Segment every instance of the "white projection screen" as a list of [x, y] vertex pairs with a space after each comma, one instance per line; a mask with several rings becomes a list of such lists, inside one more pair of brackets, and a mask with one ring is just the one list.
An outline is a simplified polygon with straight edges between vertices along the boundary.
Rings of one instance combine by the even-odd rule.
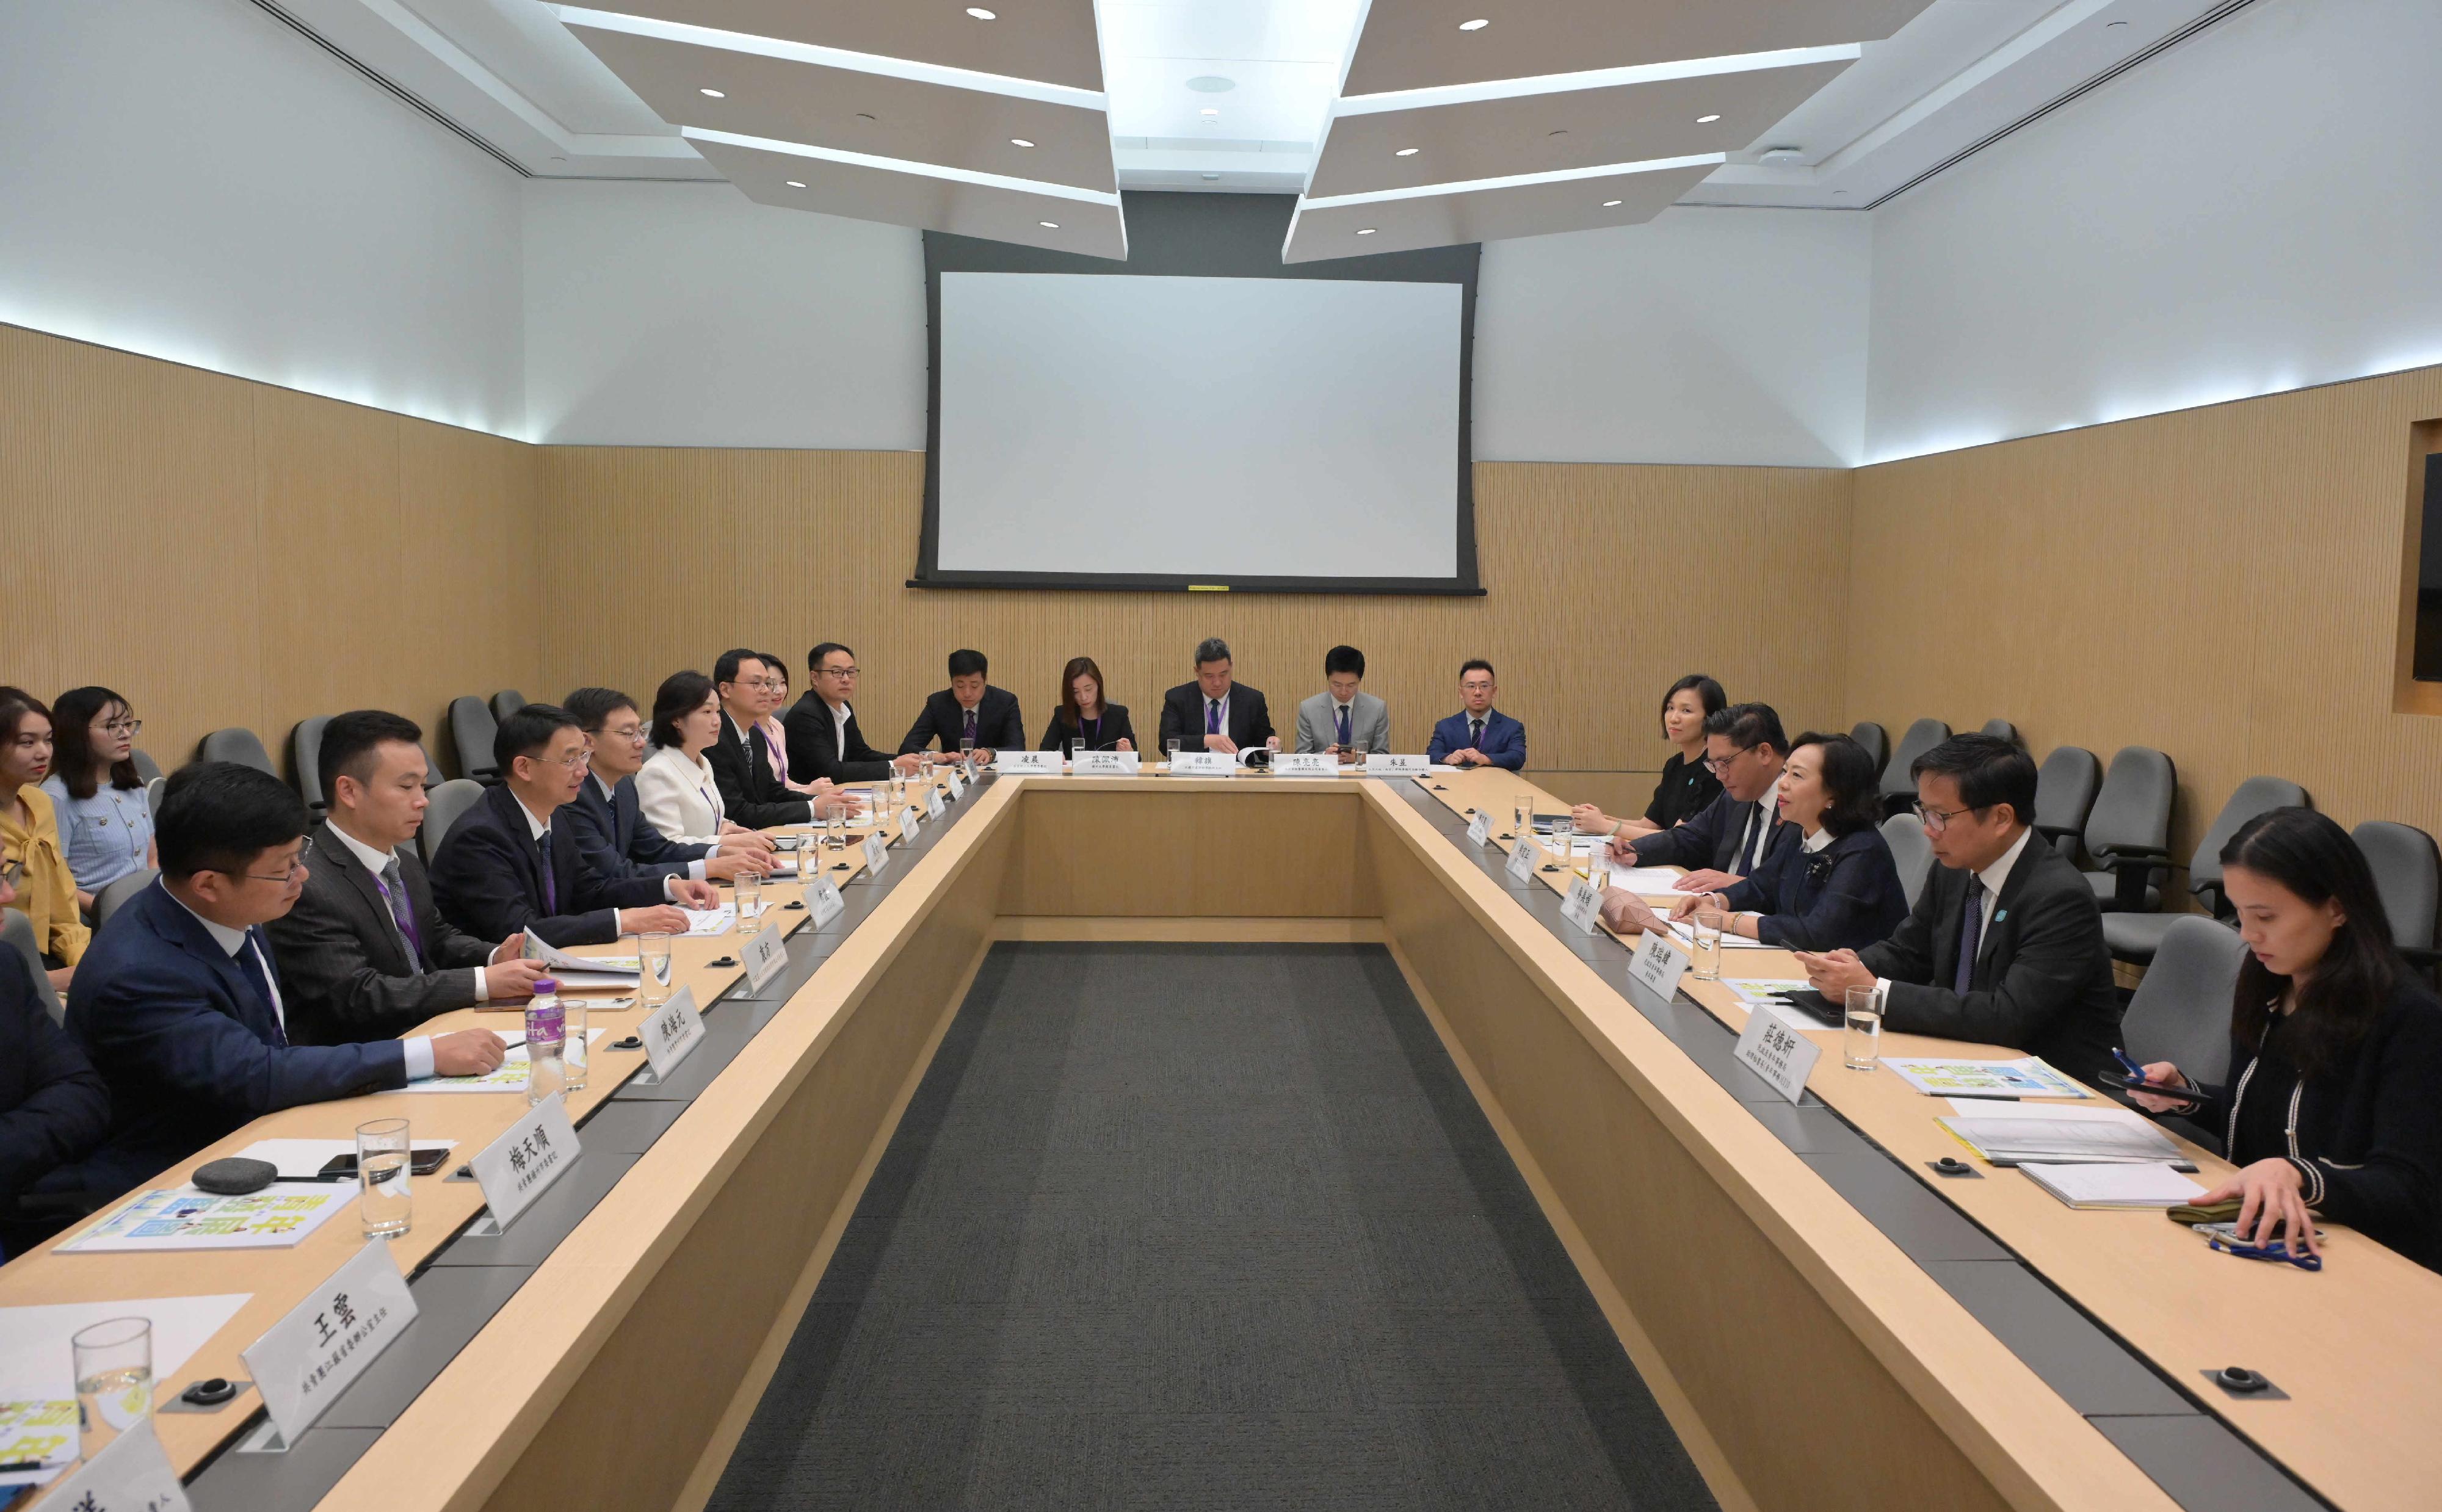
[[[1129, 268], [1075, 257], [1037, 270], [1020, 248], [955, 262], [934, 261], [932, 455], [919, 586], [1431, 592], [1477, 592], [1465, 426], [1472, 256], [1461, 281], [1441, 266], [1382, 267], [1367, 276], [1285, 276], [1274, 238], [1247, 275], [1221, 255], [1165, 258], [1131, 195]], [[1245, 213], [1217, 196], [1169, 195], [1196, 215]]]

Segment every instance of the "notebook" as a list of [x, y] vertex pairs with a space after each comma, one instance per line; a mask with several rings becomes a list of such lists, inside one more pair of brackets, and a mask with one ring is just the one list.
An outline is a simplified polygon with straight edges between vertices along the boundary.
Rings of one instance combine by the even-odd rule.
[[2165, 1164], [2085, 1164], [2066, 1165], [2032, 1163], [2017, 1167], [2044, 1190], [2072, 1208], [2128, 1211], [2162, 1210], [2187, 1203], [2207, 1190]]

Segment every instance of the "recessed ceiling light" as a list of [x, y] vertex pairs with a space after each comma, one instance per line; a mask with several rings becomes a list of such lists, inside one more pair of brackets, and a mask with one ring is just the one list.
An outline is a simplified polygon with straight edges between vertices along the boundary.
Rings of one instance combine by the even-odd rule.
[[1058, 223], [1047, 221], [1039, 221], [1038, 225], [1045, 228], [1056, 229], [1060, 228]]
[[1776, 146], [1767, 149], [1759, 155], [1761, 161], [1768, 163], [1797, 162], [1805, 156], [1801, 149], [1792, 146]]
[[1033, 149], [1036, 145], [1033, 141], [1021, 137], [1011, 137], [1010, 141], [1011, 145], [1025, 149]]
[[1205, 93], [1225, 93], [1235, 89], [1235, 81], [1223, 76], [1212, 75], [1195, 76], [1186, 81], [1186, 87], [1194, 91]]
[[996, 12], [981, 7], [970, 7], [965, 9], [966, 14], [973, 18], [985, 21], [996, 20]]
[[1697, 123], [1706, 124], [1719, 121], [1722, 117], [1719, 114], [1707, 114], [1697, 118]]
[[1603, 202], [1603, 208], [1614, 208], [1621, 205], [1624, 201], [1617, 199]]
[[1220, 113], [1217, 108], [1207, 107], [1200, 110], [1200, 115], [1207, 117], [1217, 117]]
[[788, 187], [794, 189], [803, 189], [807, 187], [805, 181], [792, 180], [784, 181]]
[[1489, 25], [1488, 19], [1480, 18], [1468, 20], [1460, 24], [1458, 29], [1470, 32], [1480, 30], [1485, 27]]
[[1357, 230], [1355, 234], [1360, 236], [1376, 234], [1376, 228], [1364, 228]]
[[718, 100], [726, 98], [723, 91], [708, 87], [700, 88], [700, 94], [707, 98]]
[[1404, 157], [1414, 155], [1420, 151], [1416, 147], [1408, 147], [1397, 150], [1394, 154], [1395, 156]]

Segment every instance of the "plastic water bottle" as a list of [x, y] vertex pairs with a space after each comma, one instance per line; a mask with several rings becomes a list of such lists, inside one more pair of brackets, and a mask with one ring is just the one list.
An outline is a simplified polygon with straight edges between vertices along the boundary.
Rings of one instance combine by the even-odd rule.
[[530, 1107], [564, 1090], [564, 1012], [556, 995], [557, 982], [545, 976], [535, 980], [535, 994], [525, 1011], [525, 1048], [529, 1062], [527, 1099]]

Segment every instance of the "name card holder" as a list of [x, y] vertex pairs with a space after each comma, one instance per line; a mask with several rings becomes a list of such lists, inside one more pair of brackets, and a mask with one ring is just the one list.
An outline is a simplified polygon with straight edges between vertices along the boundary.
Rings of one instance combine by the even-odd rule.
[[837, 918], [844, 911], [844, 899], [836, 884], [827, 878], [820, 878], [807, 886], [805, 893], [812, 924], [818, 928]]
[[746, 939], [740, 953], [750, 986], [750, 995], [759, 995], [765, 986], [776, 976], [787, 961], [787, 951], [779, 926], [768, 925]]
[[668, 1002], [652, 1011], [638, 1026], [653, 1083], [665, 1080], [703, 1037], [703, 1024], [692, 995], [692, 986], [681, 989]]
[[1648, 930], [1642, 934], [1631, 959], [1629, 974], [1631, 979], [1645, 986], [1667, 1001], [1672, 997], [1688, 964], [1688, 956], [1667, 942], [1665, 931]]
[[122, 1432], [80, 1467], [74, 1468], [52, 1484], [45, 1504], [65, 1512], [191, 1512], [191, 1504], [149, 1417]]
[[1602, 900], [1602, 889], [1587, 879], [1580, 878], [1574, 881], [1568, 891], [1562, 909], [1563, 918], [1590, 936], [1596, 932]]
[[1801, 1102], [1809, 1075], [1822, 1049], [1795, 1025], [1766, 1005], [1755, 1005], [1735, 1047], [1736, 1057], [1793, 1103]]
[[290, 1447], [414, 1320], [419, 1310], [386, 1240], [367, 1241], [321, 1284], [242, 1353], [281, 1442], [264, 1442], [256, 1451], [275, 1451]]
[[1505, 868], [1507, 874], [1512, 880], [1522, 883], [1531, 881], [1540, 854], [1531, 841], [1520, 840], [1513, 845]]
[[925, 808], [927, 819], [939, 821], [946, 811], [946, 798], [940, 787], [935, 786], [928, 789], [925, 797]]
[[868, 880], [878, 877], [887, 866], [891, 859], [887, 841], [877, 831], [866, 836], [861, 845], [866, 866], [866, 876]]
[[1010, 751], [995, 753], [994, 769], [1001, 774], [1011, 775], [1024, 774], [1057, 775], [1063, 772], [1064, 758], [1060, 752], [1024, 752]]
[[1488, 811], [1478, 810], [1467, 829], [1467, 839], [1480, 848], [1490, 843], [1492, 819]]
[[1080, 775], [1138, 775], [1141, 769], [1141, 756], [1137, 752], [1089, 751], [1079, 754], [1074, 763], [1074, 774]]
[[1174, 775], [1232, 776], [1238, 769], [1236, 758], [1229, 754], [1210, 751], [1191, 752], [1182, 750], [1173, 761], [1172, 770]]
[[962, 774], [954, 768], [948, 777], [949, 797], [954, 801], [963, 796], [967, 784]]
[[1277, 776], [1336, 776], [1339, 762], [1338, 756], [1319, 753], [1278, 753], [1272, 758], [1272, 771]]
[[[568, 1170], [581, 1155], [581, 1147], [567, 1113], [563, 1096], [547, 1097], [468, 1162], [489, 1209], [488, 1226], [481, 1222], [467, 1230], [468, 1237], [496, 1237]], [[683, 1003], [692, 1014], [691, 989], [683, 989], [671, 1004]], [[650, 1057], [652, 1039], [649, 1029], [641, 1029]]]
[[1368, 754], [1365, 763], [1365, 774], [1370, 777], [1419, 777], [1428, 774], [1431, 764], [1427, 756], [1420, 755], [1400, 755]]

